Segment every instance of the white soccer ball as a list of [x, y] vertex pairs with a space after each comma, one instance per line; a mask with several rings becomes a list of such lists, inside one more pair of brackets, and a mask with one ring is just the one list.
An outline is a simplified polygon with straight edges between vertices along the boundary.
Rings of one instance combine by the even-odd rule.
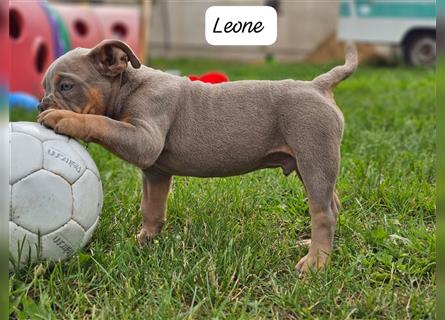
[[9, 234], [10, 267], [17, 266], [43, 259], [54, 261], [66, 259], [71, 256], [89, 241], [98, 223], [103, 201], [102, 185], [97, 167], [87, 151], [74, 139], [56, 133], [37, 123], [27, 122], [14, 122], [9, 124], [9, 133], [11, 164], [9, 187], [10, 197]]

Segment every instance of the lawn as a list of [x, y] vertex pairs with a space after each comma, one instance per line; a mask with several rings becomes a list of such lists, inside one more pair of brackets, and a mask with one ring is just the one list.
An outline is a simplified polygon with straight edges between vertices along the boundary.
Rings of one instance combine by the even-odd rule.
[[[10, 277], [10, 314], [20, 319], [184, 319], [302, 319], [306, 318], [409, 319], [435, 318], [435, 169], [435, 72], [431, 70], [361, 66], [356, 74], [335, 89], [336, 101], [344, 113], [346, 124], [342, 147], [342, 162], [338, 188], [343, 207], [339, 216], [332, 264], [325, 271], [299, 277], [293, 268], [308, 249], [296, 246], [296, 242], [310, 235], [310, 220], [303, 188], [295, 174], [286, 178], [279, 170], [264, 170], [238, 177], [207, 179], [176, 177], [168, 204], [168, 219], [162, 234], [151, 245], [141, 248], [137, 246], [135, 236], [140, 226], [139, 208], [141, 183], [138, 170], [115, 157], [97, 145], [87, 145], [102, 175], [105, 197], [101, 221], [90, 244], [68, 261], [51, 266], [46, 263], [29, 267]], [[162, 69], [179, 69], [185, 74], [202, 72], [215, 69], [224, 70], [232, 80], [245, 79], [310, 79], [332, 67], [297, 64], [234, 64], [212, 61], [181, 60], [169, 61], [154, 60], [154, 67]], [[34, 119], [34, 114], [14, 110], [11, 114], [11, 121]]]

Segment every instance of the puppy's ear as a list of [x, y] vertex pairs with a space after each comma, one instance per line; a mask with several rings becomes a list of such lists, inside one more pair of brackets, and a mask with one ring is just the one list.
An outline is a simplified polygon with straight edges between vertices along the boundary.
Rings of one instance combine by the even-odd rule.
[[104, 40], [101, 42], [89, 52], [88, 56], [94, 60], [94, 64], [101, 74], [108, 76], [115, 77], [124, 71], [127, 68], [128, 60], [134, 68], [138, 68], [142, 65], [139, 60], [130, 47], [125, 43], [119, 40], [109, 39], [111, 40]]

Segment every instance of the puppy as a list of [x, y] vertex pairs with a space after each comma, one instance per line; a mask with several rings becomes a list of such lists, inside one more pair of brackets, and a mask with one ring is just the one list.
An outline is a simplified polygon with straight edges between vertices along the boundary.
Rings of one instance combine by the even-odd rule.
[[40, 104], [38, 121], [58, 133], [98, 144], [142, 170], [143, 192], [141, 204], [142, 228], [137, 237], [141, 244], [160, 232], [165, 220], [166, 204], [173, 175], [204, 177], [220, 177], [238, 175], [264, 168], [281, 167], [286, 176], [295, 171], [303, 183], [307, 194], [311, 219], [311, 240], [308, 254], [297, 263], [297, 271], [322, 268], [329, 259], [332, 248], [339, 202], [335, 189], [340, 160], [340, 149], [344, 120], [332, 94], [333, 87], [353, 73], [357, 66], [357, 54], [354, 44], [346, 45], [346, 63], [310, 81], [285, 80], [279, 81], [237, 81], [213, 85], [169, 74], [143, 66], [130, 48], [123, 42], [116, 40], [105, 40], [92, 49], [77, 48], [57, 59], [48, 69], [43, 80], [45, 95]]

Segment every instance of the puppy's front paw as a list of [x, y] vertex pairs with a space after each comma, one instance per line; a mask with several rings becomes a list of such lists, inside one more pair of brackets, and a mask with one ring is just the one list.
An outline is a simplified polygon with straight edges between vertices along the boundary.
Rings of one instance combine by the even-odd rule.
[[309, 253], [300, 260], [297, 264], [296, 269], [298, 273], [302, 274], [306, 273], [310, 270], [318, 271], [319, 270], [323, 269], [328, 262], [329, 260], [330, 255], [327, 253], [321, 251], [320, 250], [318, 254], [316, 253], [312, 253], [310, 250]]
[[77, 138], [84, 139], [84, 128], [83, 128], [81, 115], [74, 112], [68, 110], [64, 110], [48, 109], [38, 115], [38, 122], [42, 124], [47, 127], [51, 128], [57, 133], [66, 135]]
[[143, 227], [137, 235], [137, 240], [140, 246], [142, 246], [152, 241], [153, 239], [158, 233], [151, 232], [145, 228]]

